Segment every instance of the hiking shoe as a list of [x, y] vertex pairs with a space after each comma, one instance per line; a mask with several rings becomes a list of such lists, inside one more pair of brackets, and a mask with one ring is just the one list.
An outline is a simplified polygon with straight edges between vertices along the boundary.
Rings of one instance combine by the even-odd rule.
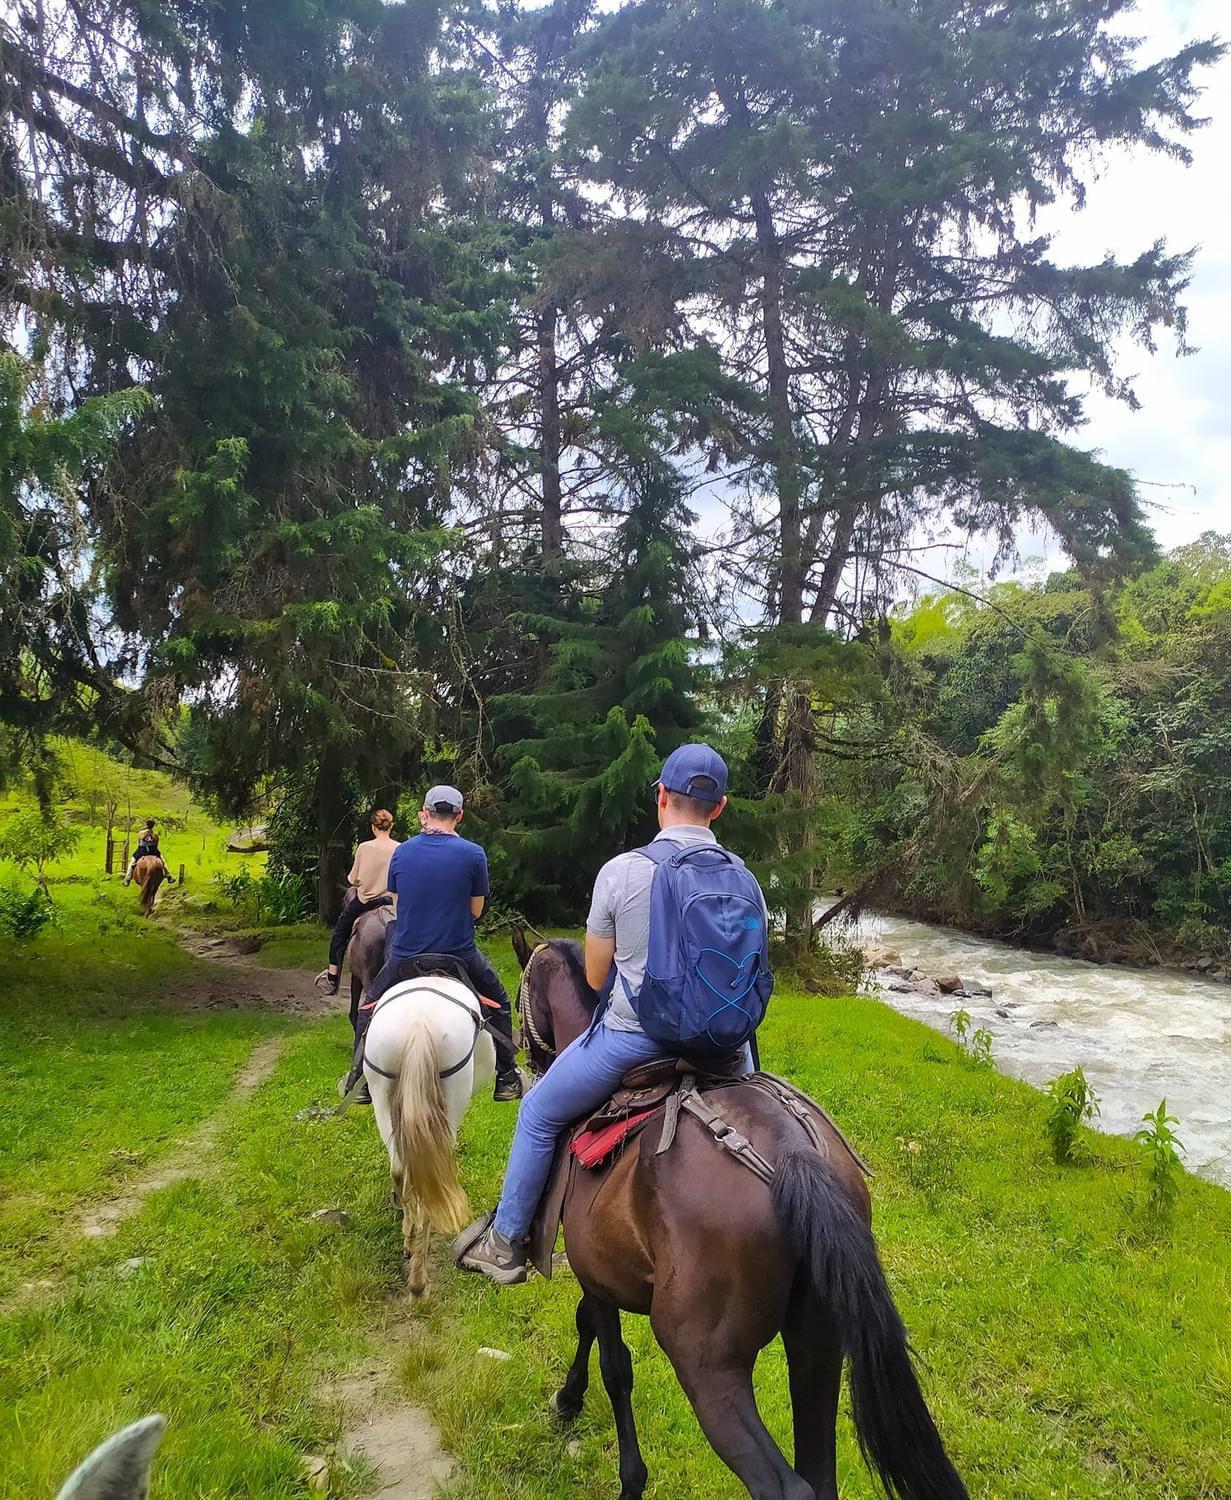
[[473, 1239], [475, 1225], [462, 1233], [455, 1245], [455, 1262], [459, 1269], [482, 1274], [497, 1285], [511, 1285], [525, 1283], [528, 1273], [525, 1262], [526, 1248], [507, 1239], [495, 1229], [494, 1223], [490, 1223]]
[[507, 1073], [499, 1076], [496, 1081], [493, 1098], [497, 1102], [519, 1101], [523, 1096], [524, 1090], [523, 1082], [520, 1073], [516, 1068]]
[[341, 974], [331, 974], [327, 968], [317, 975], [314, 981], [315, 986], [327, 995], [337, 995], [340, 985]]

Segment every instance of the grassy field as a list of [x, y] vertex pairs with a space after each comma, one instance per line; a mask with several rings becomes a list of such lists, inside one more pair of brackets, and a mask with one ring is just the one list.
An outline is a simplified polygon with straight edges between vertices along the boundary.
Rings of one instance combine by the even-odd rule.
[[[171, 1417], [154, 1493], [214, 1500], [286, 1500], [307, 1494], [300, 1461], [339, 1442], [343, 1417], [328, 1382], [360, 1360], [393, 1360], [407, 1394], [431, 1409], [460, 1468], [450, 1495], [548, 1500], [616, 1494], [613, 1426], [598, 1385], [571, 1453], [544, 1408], [570, 1357], [575, 1286], [567, 1276], [501, 1292], [438, 1267], [431, 1307], [412, 1313], [398, 1298], [400, 1238], [387, 1202], [386, 1163], [366, 1111], [321, 1124], [295, 1120], [303, 1105], [328, 1100], [347, 1043], [344, 1019], [310, 1023], [266, 1013], [183, 1013], [174, 996], [198, 971], [158, 923], [51, 935], [0, 975], [2, 1033], [0, 1309], [0, 1498], [49, 1496], [86, 1447], [122, 1422], [154, 1408]], [[1099, 1137], [1091, 1165], [1061, 1170], [1045, 1155], [1042, 1098], [1018, 1083], [971, 1067], [951, 1044], [871, 1000], [826, 1001], [782, 995], [763, 1034], [766, 1059], [826, 1102], [874, 1164], [877, 1229], [892, 1283], [927, 1369], [927, 1390], [946, 1437], [977, 1499], [1224, 1500], [1231, 1492], [1227, 1318], [1231, 1248], [1231, 1194], [1186, 1180], [1170, 1237], [1150, 1235], [1142, 1217], [1143, 1185], [1132, 1145]], [[710, 1453], [644, 1324], [628, 1320], [637, 1366], [636, 1405], [655, 1498], [743, 1493]], [[277, 1033], [285, 1048], [272, 1078], [230, 1113], [199, 1175], [152, 1194], [111, 1240], [81, 1240], [75, 1228], [82, 1205], [116, 1191], [220, 1105], [250, 1048]], [[464, 1129], [465, 1176], [477, 1207], [495, 1195], [513, 1122], [511, 1107], [479, 1102]], [[781, 1353], [769, 1349], [758, 1376], [764, 1409], [784, 1440], [787, 1408]], [[272, 940], [259, 957], [300, 963], [319, 952], [319, 933], [296, 930]], [[843, 1418], [842, 1495], [870, 1500], [874, 1493]], [[337, 1469], [334, 1494], [347, 1500], [373, 1488], [361, 1467]], [[343, 1207], [347, 1223], [313, 1221], [319, 1207]], [[512, 1363], [479, 1357], [485, 1345], [512, 1353]]]

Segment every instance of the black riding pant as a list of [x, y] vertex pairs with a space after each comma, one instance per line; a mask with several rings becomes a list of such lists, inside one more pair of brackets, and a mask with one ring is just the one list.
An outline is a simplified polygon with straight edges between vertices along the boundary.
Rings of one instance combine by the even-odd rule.
[[350, 896], [344, 902], [331, 937], [329, 952], [329, 965], [340, 970], [354, 927], [359, 917], [367, 911], [390, 904], [392, 899], [391, 895], [385, 894], [367, 901], [360, 900], [357, 896]]
[[[497, 1002], [498, 1010], [483, 1008], [484, 1019], [492, 1034], [496, 1050], [498, 1075], [503, 1076], [515, 1070], [516, 1058], [509, 997], [496, 971], [476, 945], [469, 950], [452, 955], [464, 965], [472, 983], [479, 994]], [[398, 980], [400, 967], [406, 960], [406, 955], [396, 955], [388, 959], [366, 990], [363, 1003], [359, 1011], [356, 1041], [357, 1056], [376, 1005], [387, 990]]]

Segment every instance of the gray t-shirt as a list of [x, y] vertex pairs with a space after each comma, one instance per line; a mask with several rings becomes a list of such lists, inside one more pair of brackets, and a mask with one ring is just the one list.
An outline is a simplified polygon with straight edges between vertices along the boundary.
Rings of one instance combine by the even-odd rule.
[[[648, 957], [651, 886], [656, 866], [644, 856], [630, 852], [616, 856], [600, 869], [595, 882], [591, 907], [586, 923], [587, 931], [599, 937], [616, 939], [615, 962], [617, 977], [603, 1024], [618, 1030], [637, 1031], [641, 1029], [623, 982], [635, 996], [640, 990]], [[675, 825], [658, 833], [657, 838], [682, 843], [718, 843], [715, 834], [707, 827], [695, 825]]]

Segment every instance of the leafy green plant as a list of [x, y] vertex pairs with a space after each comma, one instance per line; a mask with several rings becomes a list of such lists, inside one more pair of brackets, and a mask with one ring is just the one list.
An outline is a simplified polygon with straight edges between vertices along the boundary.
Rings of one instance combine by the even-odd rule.
[[1143, 1125], [1134, 1138], [1145, 1156], [1149, 1186], [1147, 1209], [1155, 1224], [1162, 1226], [1170, 1222], [1178, 1192], [1182, 1165], [1179, 1154], [1186, 1149], [1172, 1128], [1180, 1123], [1177, 1117], [1169, 1115], [1164, 1097], [1156, 1110], [1143, 1115]]
[[971, 1025], [971, 1017], [968, 1011], [963, 1008], [953, 1011], [949, 1017], [949, 1023], [958, 1042], [965, 1048], [967, 1044], [967, 1039]]
[[12, 884], [0, 887], [0, 931], [12, 944], [21, 945], [29, 943], [46, 927], [55, 922], [55, 907], [47, 892], [40, 885], [25, 893]]
[[1079, 1066], [1051, 1080], [1047, 1088], [1048, 1112], [1044, 1128], [1056, 1163], [1076, 1162], [1088, 1153], [1081, 1136], [1081, 1129], [1100, 1113], [1100, 1098], [1085, 1076], [1083, 1068]]
[[293, 925], [305, 919], [308, 911], [311, 893], [308, 880], [302, 875], [286, 872], [255, 877], [244, 868], [231, 877], [215, 876], [215, 882], [243, 919], [255, 925]]
[[35, 868], [38, 884], [45, 892], [47, 887], [45, 866], [50, 862], [72, 852], [80, 840], [81, 830], [61, 822], [53, 816], [44, 816], [39, 810], [16, 814], [8, 819], [0, 836], [0, 856], [24, 869]]
[[970, 1036], [967, 1051], [968, 1056], [973, 1064], [978, 1067], [989, 1068], [993, 1065], [992, 1046], [993, 1039], [991, 1032], [987, 1028], [979, 1027]]

